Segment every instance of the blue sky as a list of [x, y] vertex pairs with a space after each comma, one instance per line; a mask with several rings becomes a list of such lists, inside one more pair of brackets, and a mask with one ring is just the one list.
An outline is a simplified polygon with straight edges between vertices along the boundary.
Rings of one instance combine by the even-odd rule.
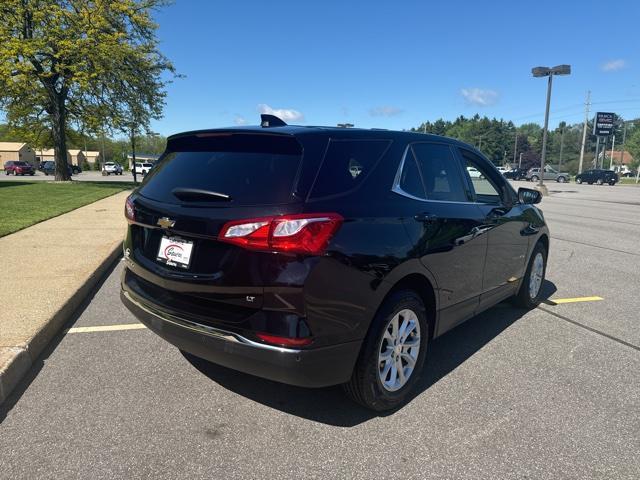
[[551, 124], [581, 122], [586, 90], [591, 90], [594, 110], [615, 111], [628, 118], [640, 115], [640, 37], [637, 33], [640, 1], [619, 1], [607, 8], [601, 2], [519, 1], [459, 1], [431, 2], [387, 1], [195, 1], [179, 0], [156, 14], [162, 51], [173, 60], [178, 71], [186, 76], [170, 85], [165, 118], [153, 125], [154, 130], [164, 134], [193, 129], [257, 123], [259, 111], [277, 110], [292, 123], [333, 125], [339, 122], [350, 122], [359, 127], [410, 128], [426, 120], [478, 114], [514, 120], [518, 124], [531, 121], [543, 123], [546, 80], [530, 76], [532, 66], [570, 63], [574, 73], [554, 80]]

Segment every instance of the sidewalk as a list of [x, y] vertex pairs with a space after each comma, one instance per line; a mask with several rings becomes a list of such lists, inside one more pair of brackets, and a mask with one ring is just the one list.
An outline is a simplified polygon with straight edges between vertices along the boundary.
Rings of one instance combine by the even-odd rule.
[[0, 290], [3, 300], [0, 316], [0, 405], [19, 381], [28, 371], [42, 351], [84, 299], [104, 273], [120, 253], [126, 223], [123, 212], [125, 199], [130, 192], [122, 192], [7, 236], [0, 238], [0, 252], [4, 252], [0, 273]]

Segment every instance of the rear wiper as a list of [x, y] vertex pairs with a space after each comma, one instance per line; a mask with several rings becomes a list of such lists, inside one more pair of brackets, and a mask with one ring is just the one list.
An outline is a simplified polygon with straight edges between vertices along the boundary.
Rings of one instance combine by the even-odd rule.
[[174, 188], [171, 193], [178, 198], [182, 200], [197, 200], [228, 201], [232, 200], [231, 196], [226, 194], [213, 191], [206, 190], [193, 188]]

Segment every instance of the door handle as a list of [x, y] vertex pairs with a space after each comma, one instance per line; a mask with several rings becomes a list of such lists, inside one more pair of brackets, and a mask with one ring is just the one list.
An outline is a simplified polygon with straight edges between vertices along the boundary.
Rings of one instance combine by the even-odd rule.
[[428, 213], [422, 213], [414, 216], [414, 219], [419, 222], [430, 224], [436, 222], [438, 217], [436, 215]]

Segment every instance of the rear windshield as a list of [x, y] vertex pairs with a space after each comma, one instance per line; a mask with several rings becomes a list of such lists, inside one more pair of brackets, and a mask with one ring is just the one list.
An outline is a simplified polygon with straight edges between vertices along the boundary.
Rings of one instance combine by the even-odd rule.
[[223, 206], [279, 204], [292, 201], [295, 182], [302, 157], [301, 147], [293, 137], [279, 137], [268, 135], [229, 134], [217, 136], [189, 137], [185, 139], [177, 139], [169, 143], [167, 152], [162, 156], [144, 182], [139, 192], [145, 197], [168, 203], [182, 203], [171, 191], [177, 188], [200, 189], [224, 194], [232, 197], [230, 202], [209, 201]]

